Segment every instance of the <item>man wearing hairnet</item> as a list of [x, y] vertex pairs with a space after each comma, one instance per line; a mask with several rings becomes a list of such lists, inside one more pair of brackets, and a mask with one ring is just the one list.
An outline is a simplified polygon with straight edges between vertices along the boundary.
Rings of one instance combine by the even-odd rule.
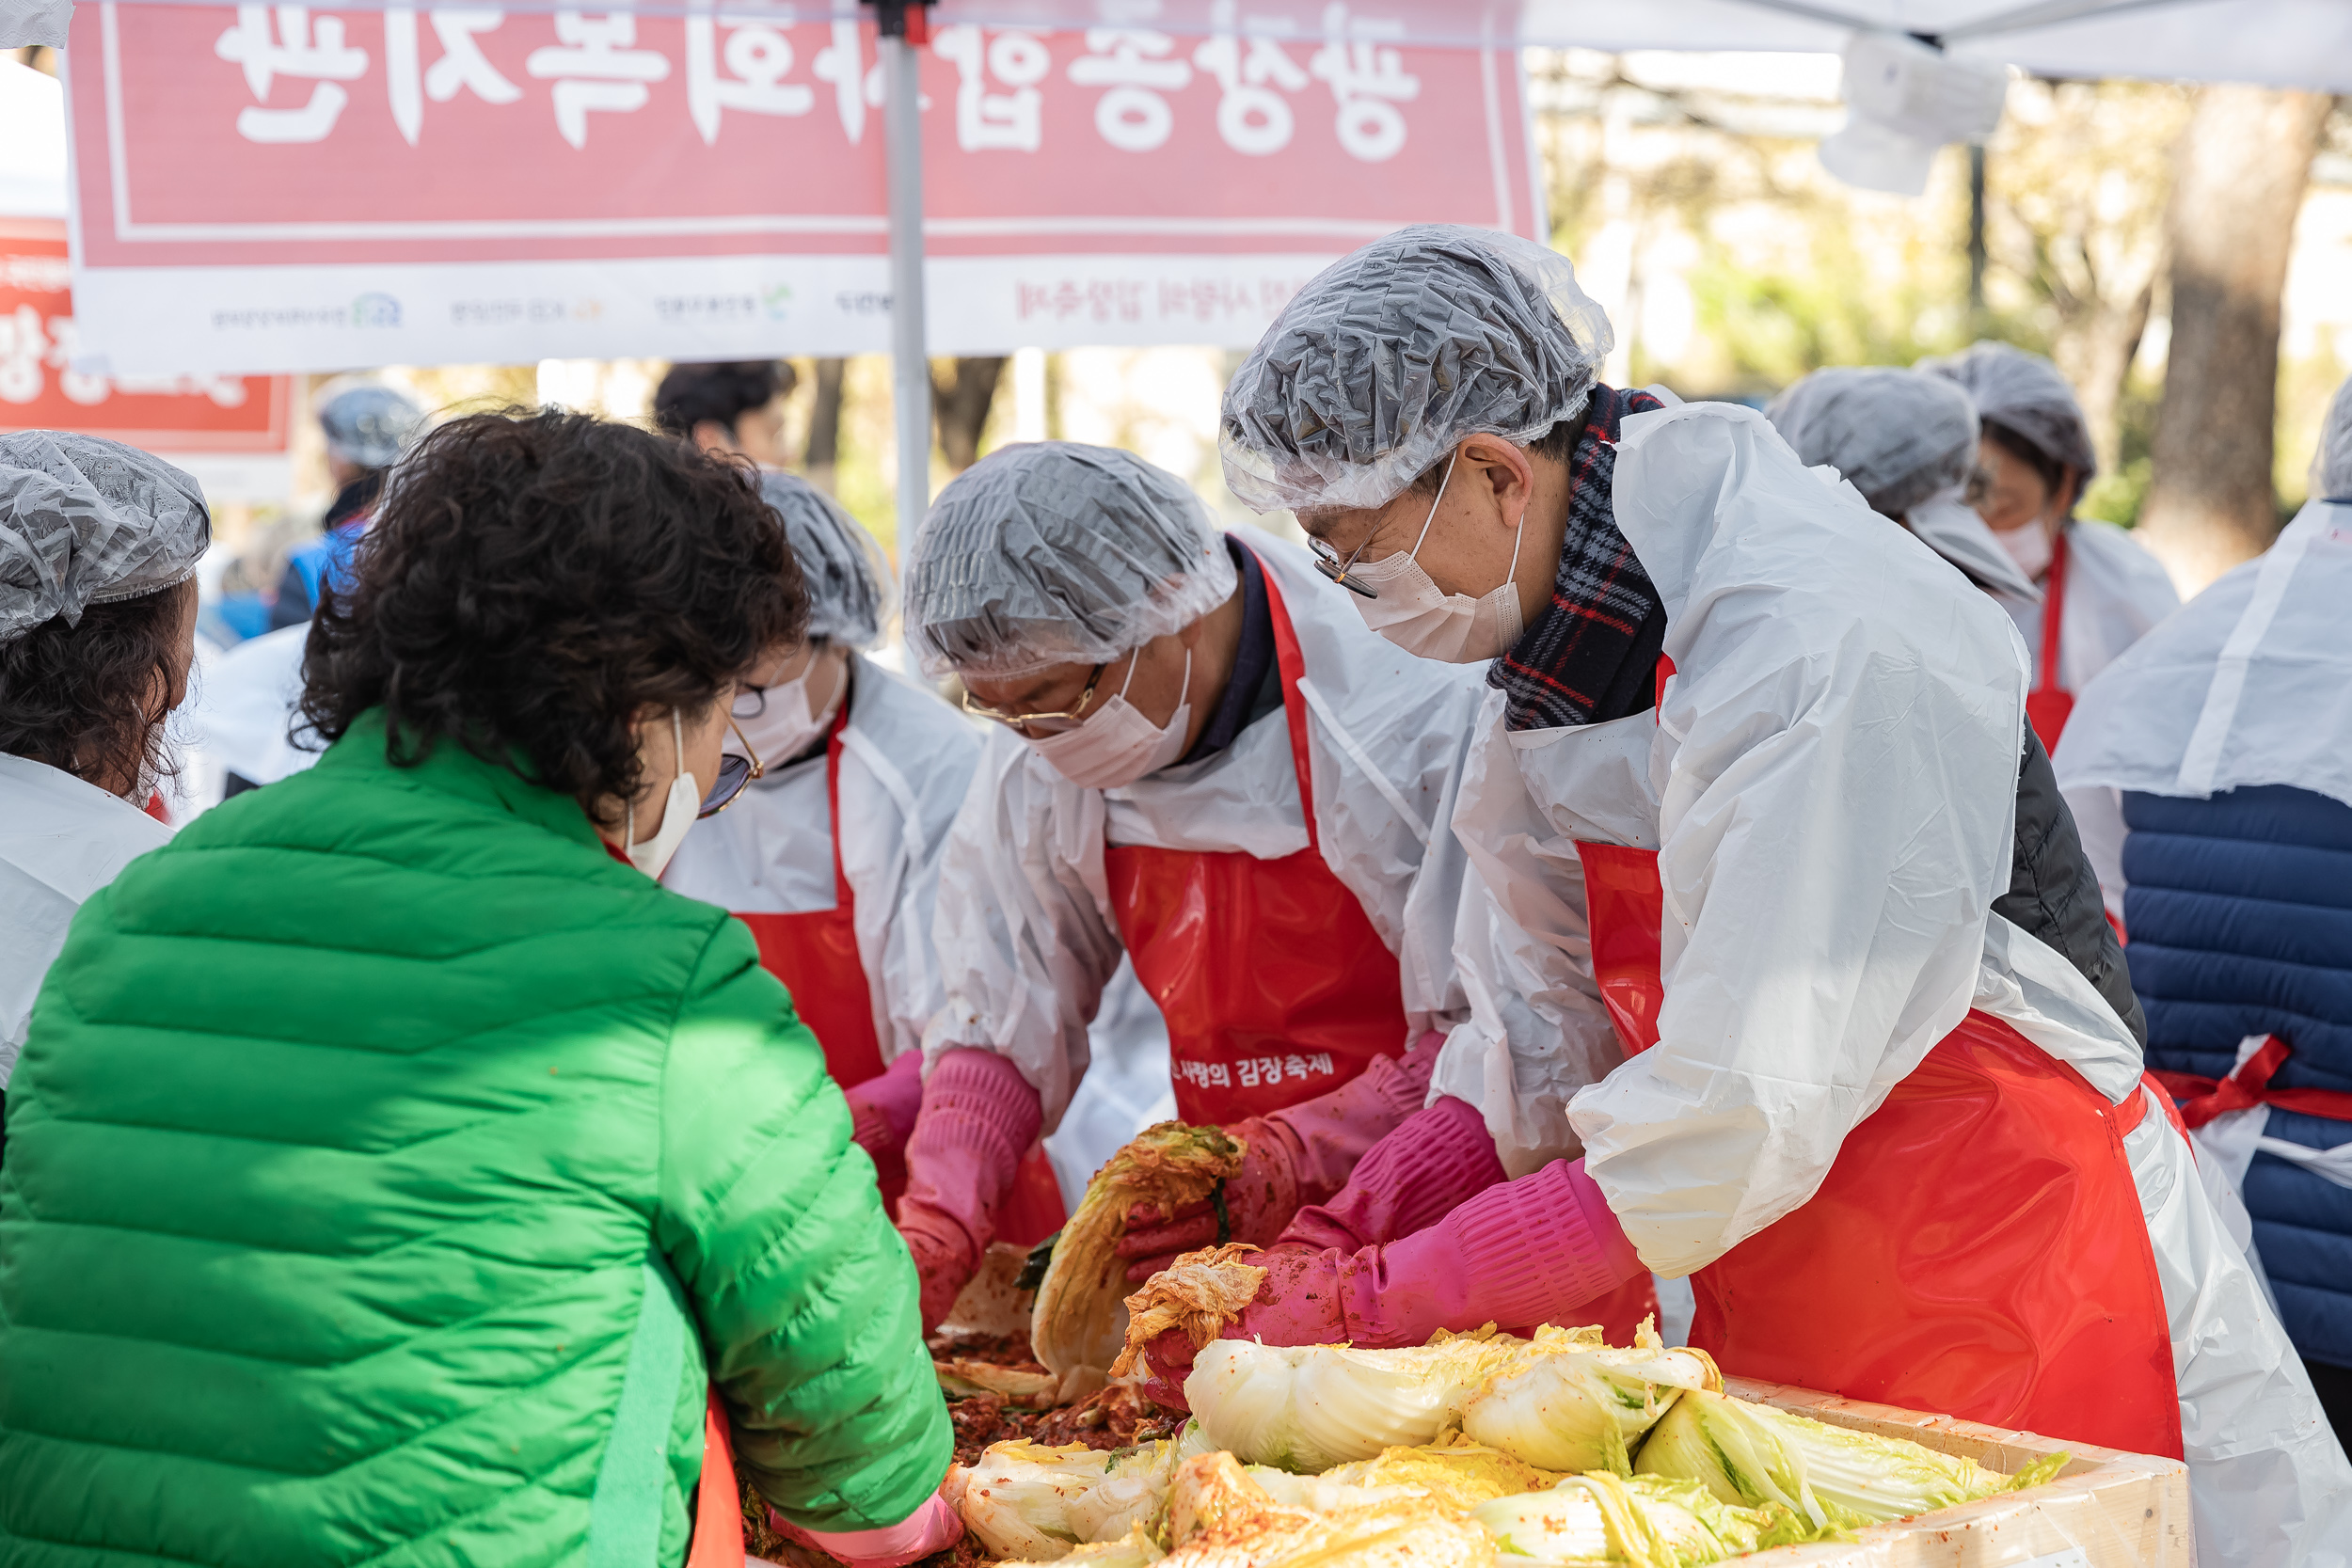
[[[2068, 788], [2120, 792], [2128, 835], [2133, 979], [2148, 1011], [2150, 1061], [2184, 1103], [2201, 1144], [2200, 1175], [2225, 1185], [2225, 1213], [2241, 1185], [2250, 1238], [2268, 1269], [2287, 1331], [2314, 1375], [2340, 1434], [2352, 1428], [2352, 1217], [2342, 1183], [2352, 1107], [2352, 641], [2344, 633], [2352, 594], [2352, 381], [2332, 401], [2311, 477], [2311, 499], [2264, 555], [2224, 575], [2087, 684], [2055, 763]], [[2251, 1094], [2228, 1110], [2211, 1098], [2223, 1078]], [[2287, 1396], [2283, 1370], [2262, 1369], [2277, 1400]], [[2230, 1332], [2217, 1310], [2205, 1332], [2219, 1339]]]
[[1777, 432], [1807, 465], [1835, 467], [1874, 511], [1899, 523], [1985, 592], [2038, 603], [2042, 592], [2006, 552], [1965, 499], [1979, 461], [1979, 425], [1968, 396], [1947, 379], [1902, 369], [1834, 367], [1811, 372], [1782, 392], [1765, 411]]
[[[886, 1199], [894, 1203], [905, 1181], [901, 1151], [920, 1100], [921, 1034], [942, 1002], [931, 928], [941, 850], [981, 750], [977, 733], [946, 703], [866, 657], [883, 641], [896, 593], [889, 567], [872, 537], [826, 495], [794, 475], [762, 472], [761, 492], [781, 519], [809, 595], [807, 641], [772, 658], [733, 705], [733, 728], [762, 770], [734, 805], [684, 840], [661, 879], [667, 887], [733, 911], [753, 929], [765, 966], [786, 982], [853, 1108], [855, 1138], [876, 1161]], [[1039, 1154], [1025, 1174], [1056, 1206], [1051, 1171]], [[1049, 1233], [1059, 1215], [1056, 1207], [1034, 1236]]]
[[[1139, 1280], [1175, 1253], [1230, 1238], [1264, 1244], [1287, 1233], [1350, 1248], [1414, 1230], [1504, 1174], [1478, 1101], [1432, 1096], [1435, 1047], [1469, 1008], [1450, 957], [1465, 864], [1447, 820], [1479, 695], [1474, 673], [1411, 658], [1373, 635], [1302, 550], [1265, 536], [1223, 535], [1182, 482], [1127, 452], [1064, 442], [1001, 449], [948, 485], [915, 538], [907, 565], [909, 638], [932, 673], [961, 675], [970, 709], [994, 722], [941, 869], [936, 931], [946, 1002], [924, 1037], [929, 1068], [899, 1219], [925, 1280], [926, 1320], [936, 1323], [981, 1256], [1017, 1151], [1061, 1116], [1089, 1064], [1087, 1025], [1124, 950], [1167, 1019], [1178, 1116], [1227, 1127], [1248, 1151], [1222, 1191], [1222, 1212], [1135, 1212], [1120, 1250]], [[1614, 1043], [1598, 1035], [1530, 1067], [1549, 1076], [1534, 1100], [1554, 1104], [1616, 1062]], [[1322, 1209], [1375, 1144], [1391, 1176], [1372, 1202]], [[1645, 1276], [1614, 1306], [1628, 1328], [1649, 1295]]]
[[324, 593], [350, 577], [353, 554], [380, 496], [387, 471], [425, 427], [425, 414], [414, 402], [391, 388], [366, 382], [331, 394], [317, 412], [326, 439], [328, 473], [338, 490], [322, 521], [322, 536], [295, 549], [289, 559], [270, 616], [273, 630], [309, 623]]
[[[1453, 820], [1489, 895], [1490, 919], [1458, 948], [1473, 1016], [1453, 1031], [1438, 1071], [1570, 1051], [1613, 1029], [1629, 1059], [1568, 1104], [1568, 1133], [1534, 1173], [1473, 1196], [1422, 1234], [1357, 1252], [1276, 1247], [1256, 1298], [1221, 1332], [1276, 1342], [1422, 1343], [1435, 1329], [1575, 1321], [1581, 1303], [1647, 1268], [1695, 1285], [1694, 1340], [1730, 1371], [2191, 1462], [2204, 1561], [2310, 1560], [2327, 1528], [2280, 1497], [2348, 1480], [2340, 1452], [2303, 1442], [2320, 1414], [2296, 1369], [2262, 1384], [2287, 1346], [2239, 1253], [2201, 1244], [2219, 1225], [2160, 1093], [2143, 1083], [2137, 1007], [2104, 921], [2061, 918], [2098, 896], [2024, 712], [2026, 681], [2014, 627], [1843, 486], [1807, 469], [1758, 413], [1722, 404], [1664, 405], [1595, 383], [1610, 332], [1561, 256], [1507, 235], [1435, 226], [1403, 230], [1343, 259], [1297, 294], [1230, 385], [1221, 425], [1230, 483], [1255, 506], [1290, 505], [1390, 638], [1439, 657], [1493, 662]], [[1487, 1003], [1490, 974], [1543, 1006], [1530, 1017]], [[1179, 1334], [1153, 1341], [1152, 1365], [1190, 1357]]]

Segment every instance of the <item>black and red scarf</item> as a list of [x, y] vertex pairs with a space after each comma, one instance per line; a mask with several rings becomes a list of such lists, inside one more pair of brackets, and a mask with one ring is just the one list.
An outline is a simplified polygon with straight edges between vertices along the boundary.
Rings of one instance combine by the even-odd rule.
[[1506, 694], [1506, 728], [1526, 730], [1602, 722], [1643, 711], [1655, 704], [1654, 673], [1666, 626], [1660, 596], [1613, 519], [1613, 472], [1619, 429], [1624, 416], [1665, 406], [1651, 395], [1596, 384], [1570, 463], [1567, 523], [1561, 559], [1549, 605], [1505, 655], [1489, 665], [1487, 683]]

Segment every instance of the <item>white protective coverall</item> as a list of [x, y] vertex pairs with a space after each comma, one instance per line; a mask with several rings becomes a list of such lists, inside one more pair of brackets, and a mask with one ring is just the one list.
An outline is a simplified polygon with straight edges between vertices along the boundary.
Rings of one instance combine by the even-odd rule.
[[[2179, 594], [2160, 562], [2125, 530], [2105, 521], [2078, 518], [2067, 523], [2068, 560], [2059, 641], [2058, 685], [2075, 694], [2146, 633], [2180, 607]], [[2110, 789], [2086, 788], [2065, 792], [2086, 853], [2099, 879], [2110, 914], [2121, 919], [2122, 823], [2119, 795]], [[2040, 601], [1998, 593], [1994, 596], [2017, 625], [2038, 680], [2044, 607]]]
[[[854, 899], [854, 927], [884, 1065], [916, 1045], [941, 997], [930, 940], [940, 852], [982, 749], [977, 730], [939, 697], [852, 651], [849, 720], [843, 733], [839, 856]], [[699, 824], [683, 840], [662, 879], [670, 889], [737, 912], [793, 913], [834, 908], [834, 830], [822, 749], [815, 756], [765, 773], [726, 811]]]
[[[938, 897], [937, 937], [946, 1004], [924, 1037], [929, 1058], [961, 1046], [991, 1050], [1009, 1059], [1041, 1098], [1046, 1129], [1058, 1125], [1089, 1068], [1088, 1026], [1124, 951], [1104, 873], [1105, 842], [1283, 858], [1308, 847], [1286, 719], [1279, 710], [1252, 721], [1225, 751], [1107, 792], [1075, 786], [1009, 729], [991, 733], [977, 777], [945, 850]], [[1459, 762], [1479, 702], [1479, 672], [1415, 659], [1370, 632], [1343, 592], [1316, 574], [1304, 549], [1253, 531], [1247, 537], [1285, 601], [1301, 648], [1319, 841], [1332, 874], [1357, 895], [1378, 935], [1399, 957], [1407, 1031], [1397, 1046], [1458, 1021], [1465, 1008], [1449, 951], [1466, 869], [1459, 845], [1447, 830]]]
[[290, 736], [303, 686], [302, 664], [310, 627], [308, 623], [266, 633], [222, 650], [201, 641], [190, 697], [174, 720], [188, 740], [178, 787], [189, 816], [218, 804], [225, 798], [230, 773], [256, 786], [270, 784], [313, 766], [320, 752], [296, 746]]
[[[2064, 958], [1989, 911], [2010, 879], [2026, 669], [2022, 647], [1995, 634], [1927, 548], [1849, 499], [1837, 504], [1753, 411], [1696, 404], [1627, 419], [1614, 476], [1615, 519], [1662, 597], [1676, 669], [1658, 712], [1581, 728], [1508, 733], [1489, 697], [1454, 818], [1493, 904], [1462, 953], [1473, 1015], [1447, 1051], [1501, 1066], [1560, 1049], [1587, 1055], [1611, 1026], [1596, 998], [1577, 839], [1657, 848], [1663, 894], [1661, 1040], [1555, 1110], [1532, 1107], [1526, 1121], [1572, 1135], [1513, 1162], [1520, 1169], [1582, 1146], [1587, 1168], [1647, 1265], [1669, 1277], [1694, 1272], [1805, 1202], [1820, 1187], [1846, 1137], [1974, 1006], [2009, 1023], [2119, 1105], [2141, 1091], [2141, 1053], [2124, 1022]], [[2352, 1525], [2352, 1478], [2280, 1323], [2198, 1180], [2187, 1142], [2152, 1112], [2125, 1140], [2169, 1319], [2201, 1560], [2205, 1564], [2339, 1563]], [[1530, 1002], [1524, 1014], [1489, 1001], [1515, 989]]]
[[[854, 671], [840, 783], [842, 870], [851, 885], [858, 952], [873, 997], [876, 1033], [884, 1064], [916, 1047], [944, 997], [930, 942], [942, 852], [983, 748], [979, 729], [933, 694], [861, 653], [851, 653]], [[834, 908], [833, 826], [822, 753], [755, 780], [729, 810], [699, 824], [683, 841], [663, 879], [664, 886], [735, 911], [791, 913]], [[1067, 1203], [1112, 1151], [1162, 1113], [1158, 1099], [1138, 1090], [1135, 1079], [1166, 1081], [1164, 1025], [1129, 969], [1111, 980], [1115, 1000], [1094, 1030], [1093, 1044], [1121, 1067], [1077, 1108], [1073, 1136], [1046, 1144]]]
[[0, 919], [0, 1092], [5, 1089], [27, 1036], [28, 1022], [42, 980], [65, 942], [69, 925], [81, 905], [118, 876], [131, 860], [169, 841], [174, 831], [124, 800], [45, 763], [0, 752], [0, 904], [8, 911]]

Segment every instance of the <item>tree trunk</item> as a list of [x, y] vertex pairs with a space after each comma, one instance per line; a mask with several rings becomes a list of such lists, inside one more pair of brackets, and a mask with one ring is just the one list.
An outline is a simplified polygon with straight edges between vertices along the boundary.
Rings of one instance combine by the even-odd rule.
[[2276, 390], [2282, 292], [2297, 217], [2330, 99], [2323, 94], [2224, 86], [2202, 88], [2176, 151], [2175, 182], [2167, 219], [2170, 257], [2171, 336], [2164, 395], [2152, 445], [2153, 483], [2137, 532], [2188, 594], [2267, 547], [2279, 529], [2273, 480]]
[[952, 379], [942, 383], [934, 371], [934, 406], [940, 445], [950, 467], [959, 472], [971, 467], [977, 459], [977, 448], [1007, 359], [1003, 356], [954, 358]]
[[835, 494], [845, 360], [837, 357], [817, 359], [814, 396], [803, 470], [809, 483], [830, 494]]

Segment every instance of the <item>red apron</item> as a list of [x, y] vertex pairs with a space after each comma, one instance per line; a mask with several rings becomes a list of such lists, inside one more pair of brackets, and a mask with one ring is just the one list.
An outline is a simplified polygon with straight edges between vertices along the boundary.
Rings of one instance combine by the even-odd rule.
[[707, 1392], [706, 1415], [706, 1452], [697, 1488], [695, 1520], [685, 1568], [742, 1568], [746, 1559], [740, 1493], [732, 1463], [730, 1431], [723, 1406], [714, 1387]]
[[[835, 899], [832, 909], [794, 912], [738, 912], [755, 939], [763, 966], [786, 984], [801, 1019], [816, 1034], [834, 1081], [846, 1090], [884, 1071], [870, 990], [856, 942], [853, 891], [843, 868], [840, 845], [839, 768], [850, 704], [845, 699], [828, 735], [826, 764]], [[1042, 1147], [1033, 1146], [1021, 1163], [998, 1220], [998, 1238], [1025, 1247], [1058, 1230], [1065, 1217], [1058, 1187]], [[884, 1202], [893, 1213], [905, 1183], [902, 1176], [882, 1182]]]
[[1137, 975], [1168, 1022], [1177, 1115], [1189, 1123], [1224, 1123], [1278, 1111], [1332, 1089], [1359, 1075], [1375, 1056], [1403, 1054], [1406, 1032], [1398, 965], [1354, 895], [1329, 869], [1318, 849], [1304, 704], [1297, 691], [1304, 663], [1282, 596], [1268, 571], [1264, 578], [1308, 847], [1280, 859], [1263, 860], [1242, 851], [1191, 851], [1136, 846], [1106, 846], [1104, 859], [1112, 907]]
[[2061, 639], [2068, 564], [2069, 525], [2061, 528], [2055, 540], [2044, 589], [2040, 655], [2036, 680], [2026, 698], [2027, 720], [2047, 752], [2054, 753], [2075, 702], [2074, 694], [2062, 687], [2059, 675]]
[[[2182, 1457], [2182, 1433], [2168, 1321], [2145, 1223], [2122, 1141], [2151, 1103], [2145, 1093], [2115, 1108], [2077, 1074], [1998, 1020], [1973, 1010], [1846, 1140], [1816, 1196], [1692, 1277], [1698, 1306], [1691, 1341], [1740, 1374], [2140, 1453]], [[1625, 1046], [1635, 1054], [1658, 1041], [1662, 899], [1654, 851], [1581, 842], [1597, 980]]]

